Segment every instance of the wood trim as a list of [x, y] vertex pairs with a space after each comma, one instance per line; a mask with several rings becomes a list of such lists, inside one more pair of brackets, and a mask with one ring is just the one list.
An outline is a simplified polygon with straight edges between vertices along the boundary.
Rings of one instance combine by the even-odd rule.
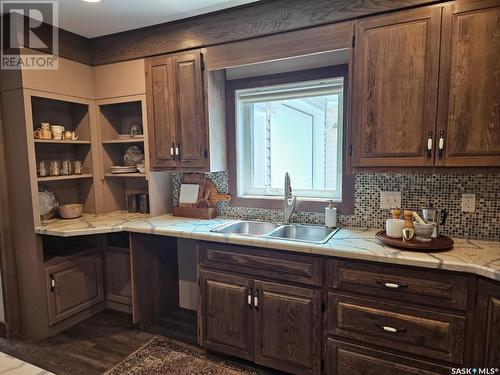
[[[19, 297], [14, 240], [12, 235], [9, 190], [8, 182], [7, 178], [2, 178], [0, 182], [0, 212], [3, 212], [0, 216], [0, 262], [3, 292], [3, 299], [0, 303], [3, 304], [5, 315], [5, 320], [8, 324], [1, 322], [0, 337], [9, 338], [18, 334], [21, 329]], [[0, 176], [8, 176], [6, 157], [5, 130], [5, 126], [3, 126], [1, 100], [0, 101]]]
[[207, 69], [214, 70], [287, 58], [350, 48], [352, 43], [351, 22], [338, 23], [268, 36], [242, 41], [223, 44], [207, 48]]
[[[228, 160], [229, 192], [232, 196], [231, 207], [245, 207], [275, 209], [282, 209], [282, 198], [269, 199], [238, 198], [237, 193], [235, 129], [234, 92], [238, 89], [304, 81], [330, 77], [344, 76], [344, 118], [344, 140], [342, 190], [345, 199], [340, 203], [335, 203], [334, 206], [338, 209], [340, 214], [352, 213], [354, 209], [354, 177], [348, 169], [349, 161], [348, 147], [344, 146], [348, 144], [350, 131], [347, 113], [348, 91], [348, 68], [346, 64], [337, 66], [329, 67], [257, 77], [246, 78], [239, 80], [227, 81], [226, 92], [226, 102], [227, 140]], [[327, 199], [318, 201], [297, 200], [297, 211], [322, 212], [328, 203]]]
[[[91, 40], [87, 38], [60, 28], [57, 29], [59, 40], [59, 57], [65, 58], [71, 60], [88, 65], [91, 65]], [[42, 41], [48, 45], [51, 40], [52, 26], [43, 22], [42, 25], [34, 29], [29, 29]], [[8, 28], [10, 15], [6, 15], [2, 16], [2, 26], [5, 32]]]
[[92, 65], [99, 65], [191, 49], [210, 46], [253, 38], [337, 22], [380, 13], [438, 2], [426, 0], [401, 0], [385, 1], [359, 0], [347, 2], [340, 0], [312, 0], [305, 2], [290, 0], [268, 0], [181, 20], [91, 39], [91, 57]]

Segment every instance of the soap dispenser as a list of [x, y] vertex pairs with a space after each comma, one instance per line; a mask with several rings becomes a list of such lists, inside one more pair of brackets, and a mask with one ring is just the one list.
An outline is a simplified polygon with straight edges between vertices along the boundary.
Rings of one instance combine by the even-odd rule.
[[325, 209], [325, 226], [329, 228], [335, 228], [337, 225], [337, 208], [333, 206], [333, 202], [334, 201], [330, 200], [329, 204]]

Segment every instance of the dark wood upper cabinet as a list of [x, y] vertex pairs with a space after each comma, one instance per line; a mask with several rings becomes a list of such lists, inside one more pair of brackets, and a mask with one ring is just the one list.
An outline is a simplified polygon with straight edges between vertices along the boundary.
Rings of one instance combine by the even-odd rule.
[[289, 285], [259, 281], [255, 281], [255, 296], [257, 297], [255, 333], [255, 362], [259, 364], [295, 374], [317, 374], [321, 373], [321, 291], [307, 288], [294, 287]]
[[366, 19], [358, 22], [357, 26], [354, 71], [354, 101], [352, 110], [357, 144], [353, 144], [354, 166], [432, 166], [434, 158], [433, 150], [427, 151], [428, 139], [434, 139], [437, 105], [441, 11], [441, 7], [426, 7], [419, 9]]
[[200, 343], [208, 349], [219, 351], [252, 361], [254, 357], [253, 342], [253, 313], [249, 299], [252, 281], [246, 278], [220, 273], [205, 271], [200, 271], [200, 312], [202, 318], [199, 322], [200, 326]]
[[207, 72], [204, 68], [202, 50], [195, 50], [184, 53], [162, 56], [146, 59], [146, 91], [148, 112], [150, 159], [153, 170], [167, 170], [208, 171], [225, 170], [226, 166], [225, 155], [225, 116], [220, 114], [225, 114], [225, 76], [224, 71]]
[[441, 59], [441, 74], [439, 104], [439, 114], [437, 128], [442, 148], [437, 151], [436, 166], [500, 166], [500, 1], [458, 1], [444, 8]]
[[182, 167], [193, 168], [204, 168], [208, 156], [205, 115], [203, 95], [203, 84], [202, 75], [201, 54], [186, 54], [175, 58], [175, 77], [177, 96], [177, 114], [178, 133], [179, 161]]
[[150, 150], [150, 163], [153, 169], [175, 168], [176, 162], [174, 156], [174, 150], [176, 139], [176, 115], [175, 111], [176, 103], [175, 99], [174, 64], [172, 57], [161, 56], [146, 60], [146, 82], [149, 142]]

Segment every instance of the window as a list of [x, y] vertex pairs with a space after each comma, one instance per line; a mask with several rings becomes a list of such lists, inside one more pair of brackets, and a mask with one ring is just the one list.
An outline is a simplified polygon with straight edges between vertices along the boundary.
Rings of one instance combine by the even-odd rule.
[[240, 89], [235, 89], [235, 135], [237, 194], [239, 198], [261, 198], [274, 199], [278, 196], [283, 196], [284, 172], [290, 173], [293, 194], [304, 200], [321, 200], [332, 199], [336, 201], [342, 201], [342, 161], [344, 76]]

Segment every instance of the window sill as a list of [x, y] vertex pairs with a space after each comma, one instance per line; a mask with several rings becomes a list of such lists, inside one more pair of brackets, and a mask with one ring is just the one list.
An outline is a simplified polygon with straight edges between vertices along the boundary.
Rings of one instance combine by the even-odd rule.
[[[260, 197], [252, 196], [246, 196], [244, 197], [233, 197], [233, 198], [230, 204], [233, 207], [239, 207], [263, 209], [283, 210], [283, 198], [279, 197], [274, 197], [264, 196]], [[331, 200], [318, 198], [298, 198], [296, 207], [296, 211], [324, 213], [324, 210], [328, 205]], [[353, 201], [348, 200], [343, 202], [334, 200], [333, 206], [337, 208], [339, 214], [353, 214]]]

